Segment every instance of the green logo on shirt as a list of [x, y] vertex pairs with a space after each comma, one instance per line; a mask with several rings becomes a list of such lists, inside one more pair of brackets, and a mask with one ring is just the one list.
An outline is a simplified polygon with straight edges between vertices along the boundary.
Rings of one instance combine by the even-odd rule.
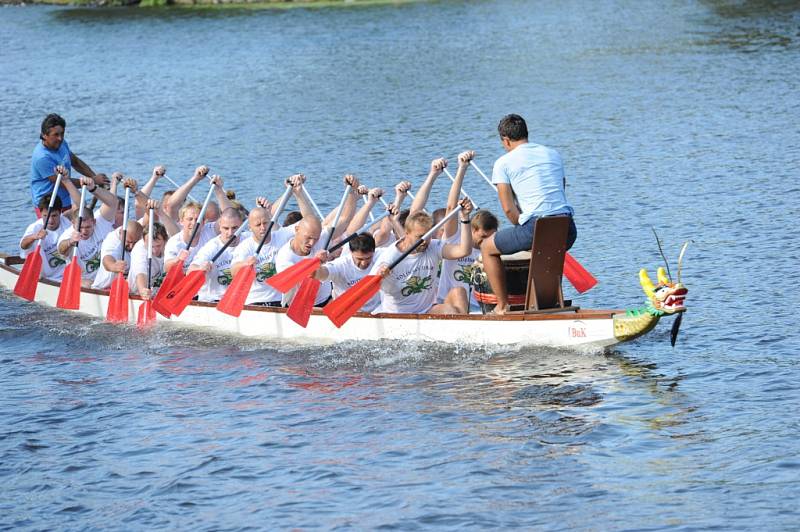
[[258, 268], [256, 278], [257, 282], [262, 282], [276, 274], [276, 269], [274, 263], [268, 261]]
[[454, 271], [454, 279], [459, 282], [463, 282], [468, 284], [472, 284], [477, 268], [473, 265], [465, 265], [460, 268]]
[[96, 271], [99, 267], [101, 262], [100, 253], [95, 254], [92, 258], [85, 262], [86, 268], [86, 273], [92, 273]]
[[217, 280], [220, 285], [227, 286], [231, 284], [232, 280], [232, 276], [230, 268], [227, 268], [220, 271]]
[[408, 297], [414, 294], [420, 293], [432, 287], [432, 277], [430, 276], [423, 277], [415, 276], [411, 276], [406, 280], [405, 285], [401, 290], [401, 294], [405, 297]]
[[49, 257], [48, 262], [49, 266], [54, 269], [66, 264], [66, 260], [64, 260], [61, 256], [57, 255], [53, 255]]

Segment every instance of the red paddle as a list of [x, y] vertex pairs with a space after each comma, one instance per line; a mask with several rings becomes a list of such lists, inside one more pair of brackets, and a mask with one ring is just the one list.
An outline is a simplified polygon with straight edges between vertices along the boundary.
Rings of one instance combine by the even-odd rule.
[[[166, 318], [170, 318], [172, 313], [168, 309], [165, 303], [166, 296], [184, 279], [185, 275], [183, 269], [184, 265], [180, 260], [170, 267], [165, 277], [157, 294], [152, 303], [152, 307]], [[185, 248], [188, 251], [201, 226], [204, 225], [204, 216], [216, 186], [212, 184], [208, 192], [192, 231], [191, 236]]]
[[[57, 307], [63, 309], [78, 310], [80, 305], [81, 275], [81, 269], [77, 260], [78, 248], [78, 244], [76, 242], [71, 262], [65, 269], [57, 300]], [[81, 187], [81, 192], [77, 232], [80, 233], [85, 205], [86, 184]]]
[[[137, 327], [144, 328], [149, 326], [155, 321], [156, 317], [155, 310], [152, 306], [152, 294], [140, 305], [137, 318]], [[152, 291], [152, 247], [154, 220], [154, 209], [151, 208], [149, 213], [148, 236], [147, 252], [148, 264], [148, 272], [147, 281], [148, 289]]]
[[[576, 289], [579, 293], [583, 293], [597, 284], [597, 279], [566, 251], [563, 273], [569, 281]], [[497, 192], [497, 188], [472, 160], [470, 164]]]
[[[110, 290], [107, 312], [107, 321], [118, 323], [126, 323], [128, 319], [129, 293], [129, 287], [123, 272], [119, 272], [112, 283]], [[130, 192], [129, 188], [125, 186], [124, 209], [122, 232], [122, 244], [121, 261], [124, 261], [127, 230], [128, 212]]]
[[[303, 327], [306, 327], [316, 299], [321, 283], [317, 280], [313, 278], [313, 274], [321, 265], [321, 261], [317, 259], [315, 263], [311, 263], [315, 266], [303, 280], [299, 290], [295, 294], [289, 307], [287, 314], [288, 317]], [[348, 184], [339, 203], [335, 217], [327, 238], [324, 248], [327, 251], [338, 224], [343, 206], [351, 189], [351, 185]]]
[[[254, 266], [247, 266], [240, 269], [234, 277], [230, 285], [217, 306], [217, 310], [235, 317], [240, 315], [250, 291], [253, 281], [257, 275]], [[262, 237], [256, 250], [255, 255], [257, 258], [276, 221], [283, 210], [289, 198], [293, 188], [289, 185], [281, 198], [277, 208], [270, 220], [269, 224], [265, 233]]]
[[[29, 301], [33, 301], [41, 274], [42, 265], [41, 250], [41, 240], [33, 252], [28, 255], [15, 285], [14, 294]], [[52, 191], [46, 215], [42, 220], [43, 222], [42, 227], [46, 233], [50, 215], [57, 195], [62, 177], [60, 171], [57, 175], [53, 191]]]
[[[379, 275], [367, 275], [345, 292], [324, 307], [323, 312], [334, 324], [338, 329], [346, 322], [368, 301], [379, 291], [383, 278]], [[463, 207], [459, 205], [419, 239], [388, 266], [389, 272], [394, 268], [451, 218], [461, 211]]]
[[[163, 304], [170, 313], [176, 315], [180, 315], [186, 307], [197, 294], [204, 284], [206, 279], [206, 272], [202, 270], [195, 270], [189, 272], [180, 283], [174, 286], [166, 296], [164, 300]], [[225, 243], [221, 249], [213, 256], [210, 262], [213, 264], [237, 238], [247, 225], [246, 221]]]

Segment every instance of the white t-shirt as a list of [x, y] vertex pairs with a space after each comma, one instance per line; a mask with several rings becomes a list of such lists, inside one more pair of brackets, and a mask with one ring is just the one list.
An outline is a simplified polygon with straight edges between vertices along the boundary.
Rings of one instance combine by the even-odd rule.
[[[444, 246], [444, 242], [440, 240], [432, 240], [424, 252], [410, 255], [397, 265], [383, 281], [381, 285], [381, 304], [375, 312], [398, 313], [427, 313], [436, 302], [436, 285], [435, 281]], [[403, 253], [398, 249], [396, 244], [382, 252], [378, 260], [374, 261], [370, 274], [377, 274], [382, 264], [389, 265]]]
[[[437, 302], [442, 303], [450, 290], [456, 287], [463, 287], [470, 298], [470, 307], [479, 308], [474, 296], [474, 290], [471, 290], [471, 286], [469, 282], [472, 276], [475, 262], [481, 255], [480, 249], [473, 248], [470, 254], [463, 258], [454, 260], [446, 259], [442, 259], [441, 273], [438, 285], [438, 291]], [[444, 242], [447, 244], [459, 245], [460, 241], [460, 228], [461, 224], [459, 224], [459, 231]]]
[[[128, 276], [128, 283], [131, 294], [139, 294], [136, 278], [138, 274], [144, 274], [146, 279], [148, 271], [147, 247], [143, 238], [135, 244], [130, 256], [130, 268]], [[154, 289], [160, 286], [165, 276], [163, 257], [157, 257], [153, 256], [151, 260], [151, 282]]]
[[[48, 280], [60, 281], [63, 277], [63, 273], [66, 262], [62, 256], [58, 252], [57, 247], [57, 243], [62, 233], [71, 226], [70, 220], [62, 215], [60, 218], [60, 224], [58, 228], [54, 230], [47, 230], [47, 234], [45, 238], [37, 242], [33, 242], [27, 250], [22, 249], [20, 239], [20, 257], [25, 258], [37, 248], [37, 244], [41, 246], [42, 268], [41, 277]], [[23, 238], [38, 233], [41, 229], [43, 224], [42, 219], [39, 219], [29, 225], [26, 229]]]
[[[323, 230], [319, 239], [313, 247], [308, 256], [302, 256], [295, 254], [290, 245], [290, 241], [287, 241], [278, 252], [275, 258], [275, 265], [277, 272], [281, 272], [304, 259], [312, 258], [322, 249], [326, 242], [329, 230]], [[322, 282], [315, 301], [315, 305], [323, 303], [331, 296], [331, 282]], [[284, 302], [289, 303], [293, 297], [294, 293], [292, 291], [284, 295]]]
[[[225, 291], [232, 281], [231, 265], [233, 256], [234, 246], [230, 245], [212, 265], [211, 270], [206, 273], [206, 280], [199, 292], [198, 297], [200, 301], [207, 301], [213, 302], [221, 299]], [[201, 265], [210, 261], [225, 244], [219, 236], [209, 241], [198, 250], [192, 262], [193, 265]]]
[[[87, 280], [94, 280], [100, 265], [101, 259], [101, 248], [105, 238], [114, 228], [111, 222], [102, 217], [95, 218], [95, 228], [91, 237], [86, 240], [80, 240], [78, 244], [78, 260], [82, 273], [82, 279]], [[61, 234], [58, 242], [68, 241], [74, 232], [74, 227], [71, 226]], [[71, 247], [65, 259], [71, 261], [73, 251]]]
[[[373, 257], [373, 261], [368, 268], [363, 270], [357, 267], [353, 261], [352, 254], [344, 255], [324, 265], [328, 272], [328, 279], [333, 283], [333, 295], [334, 299], [338, 297], [367, 275], [378, 257], [377, 251]], [[362, 306], [360, 310], [366, 312], [371, 312], [377, 308], [380, 303], [380, 294], [378, 293]], [[344, 247], [349, 249], [349, 245]]]
[[[258, 256], [255, 267], [256, 275], [245, 304], [279, 302], [283, 295], [265, 282], [265, 281], [277, 272], [275, 261], [278, 252], [294, 235], [294, 227], [291, 226], [271, 231], [269, 242], [265, 243]], [[242, 262], [255, 255], [256, 250], [260, 241], [255, 239], [251, 236], [239, 244], [234, 251], [232, 263]]]
[[[191, 264], [198, 250], [206, 243], [217, 236], [216, 222], [207, 222], [199, 231], [200, 234], [197, 246], [192, 246], [189, 250], [189, 255], [184, 264]], [[186, 249], [186, 244], [181, 230], [178, 233], [169, 238], [165, 245], [163, 261], [167, 262], [175, 259], [181, 251]]]
[[[117, 275], [117, 273], [108, 271], [104, 266], [102, 260], [106, 256], [111, 255], [116, 260], [121, 259], [122, 247], [120, 229], [115, 229], [108, 234], [103, 241], [100, 253], [101, 261], [91, 288], [98, 289], [108, 289]], [[130, 263], [127, 259], [126, 263]]]

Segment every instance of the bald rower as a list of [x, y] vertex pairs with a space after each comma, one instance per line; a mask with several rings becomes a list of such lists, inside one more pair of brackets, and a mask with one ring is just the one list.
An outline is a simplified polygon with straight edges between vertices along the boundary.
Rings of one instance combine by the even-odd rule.
[[126, 275], [130, 263], [128, 259], [134, 246], [142, 237], [143, 229], [140, 223], [134, 220], [128, 220], [125, 239], [126, 260], [122, 260], [122, 236], [123, 228], [119, 227], [108, 234], [103, 241], [100, 254], [101, 260], [95, 279], [91, 287], [97, 289], [105, 290], [109, 288], [118, 272]]
[[295, 233], [294, 227], [281, 228], [276, 224], [271, 231], [257, 256], [256, 251], [269, 226], [271, 214], [267, 209], [259, 206], [250, 211], [248, 218], [249, 227], [253, 235], [239, 244], [233, 253], [231, 272], [234, 277], [243, 268], [254, 266], [256, 271], [256, 275], [245, 303], [249, 305], [274, 306], [280, 306], [282, 294], [264, 282], [276, 273], [276, 256], [278, 252], [285, 244], [291, 240]]
[[231, 266], [234, 248], [238, 243], [236, 238], [213, 264], [211, 260], [216, 254], [235, 233], [241, 227], [243, 220], [238, 210], [233, 208], [227, 208], [221, 214], [218, 221], [220, 233], [205, 244], [198, 250], [190, 266], [189, 271], [201, 270], [206, 272], [206, 280], [199, 292], [198, 297], [200, 301], [211, 302], [219, 301], [232, 280]]
[[[306, 216], [294, 226], [294, 233], [290, 240], [283, 245], [276, 255], [275, 264], [277, 271], [281, 272], [304, 259], [315, 256], [325, 246], [330, 229], [323, 230], [321, 222], [316, 216]], [[331, 282], [322, 282], [315, 301], [315, 306], [323, 306], [331, 297]], [[289, 304], [294, 295], [294, 290], [284, 296], [284, 303]]]

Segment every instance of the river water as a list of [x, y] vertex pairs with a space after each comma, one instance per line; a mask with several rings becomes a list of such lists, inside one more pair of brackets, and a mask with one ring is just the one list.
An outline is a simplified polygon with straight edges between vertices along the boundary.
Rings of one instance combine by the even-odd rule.
[[[325, 9], [192, 11], [7, 7], [0, 9], [0, 127], [4, 222], [0, 249], [11, 251], [31, 216], [27, 183], [29, 162], [42, 116], [51, 111], [66, 116], [69, 145], [98, 171], [120, 170], [143, 180], [155, 164], [167, 164], [169, 176], [184, 180], [196, 165], [209, 164], [250, 205], [256, 192], [276, 195], [279, 177], [302, 170], [318, 203], [330, 208], [341, 193], [336, 177], [353, 171], [369, 184], [389, 187], [402, 177], [420, 183], [432, 158], [474, 148], [485, 171], [502, 152], [494, 130], [500, 116], [514, 111], [528, 118], [532, 140], [556, 147], [565, 159], [580, 234], [573, 252], [601, 282], [582, 297], [564, 288], [583, 307], [634, 308], [644, 303], [636, 272], [662, 264], [651, 228], [657, 228], [674, 273], [680, 244], [691, 238], [683, 270], [690, 305], [676, 347], [669, 347], [669, 322], [644, 338], [607, 353], [376, 342], [319, 348], [265, 343], [166, 325], [146, 334], [21, 302], [0, 291], [0, 528], [39, 529], [458, 528], [615, 529], [797, 529], [800, 489], [797, 297], [800, 132], [800, 9], [793, 1], [563, 1], [486, 0]], [[471, 171], [464, 187], [481, 202], [499, 209], [488, 187]], [[432, 201], [443, 202], [448, 186], [440, 182]]]

